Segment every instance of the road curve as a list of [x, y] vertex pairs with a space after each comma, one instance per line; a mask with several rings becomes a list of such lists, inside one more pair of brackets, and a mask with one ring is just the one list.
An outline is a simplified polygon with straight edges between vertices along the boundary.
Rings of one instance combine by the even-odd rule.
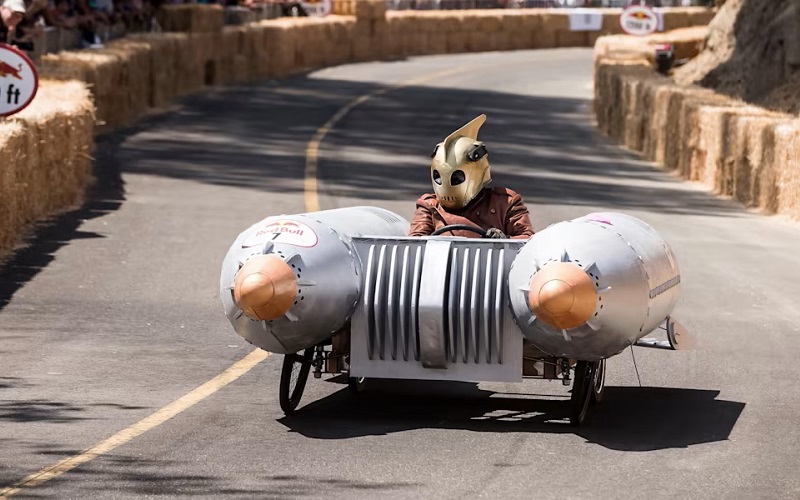
[[217, 298], [219, 267], [229, 244], [242, 229], [269, 214], [302, 212], [307, 202], [306, 148], [319, 129], [356, 98], [373, 95], [341, 115], [316, 148], [316, 200], [322, 208], [364, 204], [383, 206], [410, 218], [417, 195], [428, 190], [429, 151], [447, 134], [481, 112], [489, 115], [480, 137], [488, 143], [495, 183], [513, 188], [526, 198], [536, 229], [596, 210], [623, 210], [652, 224], [674, 247], [682, 269], [684, 296], [675, 314], [699, 337], [697, 350], [685, 352], [635, 350], [638, 379], [629, 350], [609, 361], [607, 401], [595, 409], [590, 425], [576, 430], [563, 422], [565, 390], [556, 383], [493, 384], [375, 383], [363, 399], [355, 400], [336, 382], [310, 379], [299, 414], [284, 418], [276, 402], [281, 356], [270, 356], [225, 386], [196, 400], [168, 419], [59, 476], [17, 493], [18, 497], [81, 498], [205, 497], [210, 498], [535, 498], [787, 498], [800, 496], [800, 428], [797, 424], [800, 335], [800, 225], [761, 216], [653, 168], [595, 134], [591, 121], [591, 51], [570, 49], [434, 57], [336, 67], [284, 81], [214, 91], [184, 100], [171, 111], [99, 141], [98, 183], [90, 203], [43, 229], [0, 275], [0, 490], [133, 426], [224, 371], [252, 350], [230, 330]]

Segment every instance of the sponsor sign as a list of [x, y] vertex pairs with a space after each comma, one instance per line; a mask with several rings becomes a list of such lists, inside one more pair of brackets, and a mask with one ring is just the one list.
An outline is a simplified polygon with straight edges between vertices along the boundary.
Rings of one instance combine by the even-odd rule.
[[590, 9], [577, 8], [569, 10], [569, 31], [600, 31], [602, 28], [602, 21], [603, 17], [601, 11], [594, 9]]
[[292, 220], [274, 220], [260, 223], [254, 230], [245, 240], [242, 245], [245, 248], [263, 244], [269, 241], [303, 247], [314, 247], [318, 242], [318, 238], [315, 232], [306, 224]]
[[660, 17], [655, 10], [645, 5], [631, 5], [624, 9], [620, 17], [620, 24], [623, 30], [630, 35], [643, 36], [651, 34], [655, 32], [659, 29], [660, 21]]
[[32, 63], [24, 53], [11, 46], [0, 43], [0, 117], [10, 116], [23, 110], [31, 103], [38, 90], [38, 75]]

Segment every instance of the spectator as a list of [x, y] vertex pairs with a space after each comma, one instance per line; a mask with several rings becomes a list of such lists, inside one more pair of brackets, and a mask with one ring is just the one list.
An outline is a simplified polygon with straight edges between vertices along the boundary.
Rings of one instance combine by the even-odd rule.
[[26, 3], [26, 13], [23, 19], [17, 26], [15, 37], [17, 42], [22, 42], [26, 45], [31, 45], [34, 38], [45, 31], [46, 23], [45, 16], [48, 6], [48, 0], [28, 0]]
[[23, 21], [26, 11], [25, 5], [23, 0], [5, 0], [0, 8], [0, 42], [6, 43], [15, 37], [15, 32], [18, 24]]
[[[85, 0], [52, 0], [47, 13], [47, 21], [49, 25], [59, 27], [59, 28], [79, 31], [82, 39], [83, 45], [87, 47], [98, 48], [102, 46], [96, 34], [96, 22]], [[89, 16], [84, 12], [90, 12]]]

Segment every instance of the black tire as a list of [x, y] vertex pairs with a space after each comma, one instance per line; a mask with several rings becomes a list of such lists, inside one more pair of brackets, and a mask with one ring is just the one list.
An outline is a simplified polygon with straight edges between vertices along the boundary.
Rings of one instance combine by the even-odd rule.
[[348, 377], [348, 388], [351, 394], [358, 395], [364, 392], [366, 387], [366, 379], [363, 377]]
[[603, 401], [605, 393], [605, 376], [606, 360], [602, 360], [596, 364], [598, 365], [595, 370], [594, 377], [592, 400], [593, 403], [600, 403]]
[[574, 426], [579, 426], [583, 424], [586, 418], [593, 395], [594, 374], [597, 366], [596, 362], [578, 361], [575, 367], [573, 380], [573, 384], [570, 402], [570, 423]]
[[285, 355], [282, 368], [279, 391], [279, 398], [280, 406], [285, 414], [289, 414], [295, 411], [302, 397], [308, 378], [312, 364], [312, 360], [314, 352], [314, 348], [308, 348], [301, 353]]

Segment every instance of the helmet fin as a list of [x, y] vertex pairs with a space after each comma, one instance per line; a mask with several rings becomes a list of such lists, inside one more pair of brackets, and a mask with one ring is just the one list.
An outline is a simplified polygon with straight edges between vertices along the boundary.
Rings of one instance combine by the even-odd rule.
[[476, 140], [479, 130], [487, 118], [485, 114], [481, 114], [460, 128], [449, 135], [445, 140], [443, 145], [444, 149], [449, 150], [452, 142], [461, 137], [467, 137]]

